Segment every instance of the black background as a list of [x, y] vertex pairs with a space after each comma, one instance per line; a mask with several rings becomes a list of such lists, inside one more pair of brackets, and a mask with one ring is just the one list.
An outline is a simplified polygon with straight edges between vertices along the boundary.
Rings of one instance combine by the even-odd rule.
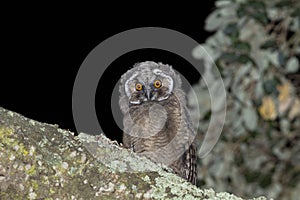
[[[205, 18], [213, 11], [214, 4], [213, 1], [203, 4], [192, 11], [186, 10], [178, 12], [171, 9], [167, 12], [166, 10], [158, 10], [151, 12], [140, 12], [129, 17], [126, 12], [115, 18], [111, 18], [109, 14], [100, 11], [92, 19], [79, 12], [78, 16], [74, 17], [67, 14], [59, 13], [54, 10], [46, 12], [26, 12], [9, 18], [2, 26], [2, 60], [0, 74], [0, 106], [19, 113], [34, 120], [58, 125], [62, 128], [76, 132], [73, 121], [72, 110], [72, 94], [73, 84], [78, 70], [81, 64], [90, 51], [104, 40], [118, 33], [129, 29], [148, 26], [170, 28], [181, 32], [191, 37], [202, 44], [211, 33], [204, 31]], [[145, 49], [125, 54], [111, 64], [98, 86], [96, 97], [96, 108], [101, 126], [110, 138], [120, 141], [121, 133], [111, 117], [109, 96], [111, 91], [111, 87], [115, 85], [112, 80], [118, 80], [120, 75], [128, 69], [113, 67], [119, 65], [131, 67], [136, 62], [148, 60], [159, 61], [176, 66], [186, 63], [183, 59], [171, 53], [160, 50]], [[185, 72], [181, 71], [191, 83], [195, 83], [200, 76], [189, 71]], [[193, 15], [187, 15], [190, 11]]]

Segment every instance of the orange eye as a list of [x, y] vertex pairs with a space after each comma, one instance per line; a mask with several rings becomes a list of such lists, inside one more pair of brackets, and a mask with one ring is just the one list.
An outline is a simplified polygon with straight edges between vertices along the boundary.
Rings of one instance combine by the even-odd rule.
[[138, 91], [141, 91], [143, 88], [142, 84], [138, 83], [135, 85], [135, 89]]
[[162, 86], [162, 82], [159, 80], [155, 80], [153, 84], [155, 88], [160, 88]]

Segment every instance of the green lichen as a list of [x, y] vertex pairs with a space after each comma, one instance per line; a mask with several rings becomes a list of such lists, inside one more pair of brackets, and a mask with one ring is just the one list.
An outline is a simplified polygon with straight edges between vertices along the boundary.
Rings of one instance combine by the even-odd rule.
[[38, 190], [39, 185], [37, 181], [35, 180], [31, 180], [31, 184], [30, 184], [33, 190], [36, 190], [34, 191]]
[[[177, 175], [169, 173], [160, 173], [160, 177], [155, 178], [155, 182], [152, 186], [152, 188], [151, 197], [155, 199], [160, 199], [160, 195], [161, 197], [163, 194], [165, 199], [172, 198], [185, 199], [189, 199], [188, 195], [191, 195], [198, 198], [203, 198], [203, 194], [204, 193], [199, 190], [193, 185], [178, 177]], [[168, 194], [167, 196], [165, 195]]]
[[150, 179], [148, 175], [144, 175], [146, 176], [142, 177], [142, 181], [143, 180], [148, 183], [150, 183], [151, 180]]
[[15, 140], [12, 138], [11, 137], [13, 134], [14, 130], [11, 128], [1, 127], [0, 130], [0, 138], [2, 148], [3, 146], [4, 145], [12, 145], [10, 144], [14, 143]]
[[36, 173], [36, 166], [34, 165], [28, 165], [28, 169], [25, 169], [25, 173], [29, 175], [30, 176], [37, 174]]

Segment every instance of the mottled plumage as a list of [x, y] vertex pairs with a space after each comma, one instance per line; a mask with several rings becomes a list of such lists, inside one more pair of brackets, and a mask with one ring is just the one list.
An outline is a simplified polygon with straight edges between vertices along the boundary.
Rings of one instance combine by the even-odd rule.
[[172, 168], [175, 173], [193, 183], [196, 184], [196, 153], [195, 146], [193, 142], [195, 135], [191, 121], [187, 112], [185, 94], [181, 88], [181, 81], [180, 76], [175, 73], [171, 66], [148, 61], [137, 64], [122, 76], [120, 87], [120, 100], [119, 102], [121, 110], [124, 115], [123, 121], [124, 127], [123, 143], [125, 147], [130, 148], [135, 152], [142, 154], [155, 162], [165, 164]]

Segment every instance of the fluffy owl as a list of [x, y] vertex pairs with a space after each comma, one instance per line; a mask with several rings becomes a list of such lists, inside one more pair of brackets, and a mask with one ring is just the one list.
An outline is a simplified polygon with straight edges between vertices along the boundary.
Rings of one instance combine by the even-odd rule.
[[189, 117], [186, 106], [185, 94], [181, 88], [181, 80], [179, 75], [175, 73], [171, 66], [149, 61], [136, 64], [133, 68], [129, 70], [121, 77], [121, 81], [119, 89], [120, 95], [119, 103], [121, 111], [124, 115], [123, 122], [124, 127], [123, 142], [124, 146], [131, 149], [139, 154], [143, 155], [155, 162], [164, 164], [170, 167], [177, 174], [196, 185], [196, 150], [193, 141], [195, 134], [192, 123]]

